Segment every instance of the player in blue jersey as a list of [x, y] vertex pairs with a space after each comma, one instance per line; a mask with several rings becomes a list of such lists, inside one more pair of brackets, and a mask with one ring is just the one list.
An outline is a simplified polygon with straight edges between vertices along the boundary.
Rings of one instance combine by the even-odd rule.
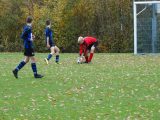
[[49, 64], [49, 60], [51, 59], [54, 54], [55, 54], [56, 58], [55, 57], [55, 61], [58, 65], [59, 61], [59, 52], [60, 50], [59, 49], [55, 44], [53, 40], [53, 31], [51, 29], [51, 22], [52, 21], [48, 20], [46, 22], [45, 34], [46, 40], [46, 45], [49, 50], [50, 48], [51, 53], [49, 54], [47, 58], [45, 58], [45, 62], [48, 64]]
[[36, 63], [34, 55], [35, 55], [34, 53], [33, 40], [35, 37], [32, 33], [32, 17], [28, 16], [30, 17], [27, 17], [26, 22], [27, 24], [24, 26], [23, 31], [21, 37], [23, 39], [24, 45], [24, 55], [25, 57], [23, 61], [19, 63], [19, 65], [12, 71], [15, 77], [18, 78], [18, 71], [26, 65], [26, 63], [30, 62], [28, 61], [31, 60], [31, 65], [34, 75], [35, 78], [42, 78], [43, 76], [37, 73], [37, 70]]

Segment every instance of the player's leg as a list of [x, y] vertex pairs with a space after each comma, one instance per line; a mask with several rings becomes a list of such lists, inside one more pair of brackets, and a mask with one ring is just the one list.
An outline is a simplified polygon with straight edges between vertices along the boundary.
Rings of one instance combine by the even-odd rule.
[[56, 63], [59, 63], [59, 54], [60, 50], [56, 45], [54, 50], [55, 50], [56, 57], [55, 60]]
[[88, 63], [88, 56], [89, 50], [87, 50], [84, 55], [85, 57], [85, 63]]
[[45, 61], [48, 65], [49, 61], [55, 53], [54, 47], [53, 45], [50, 49], [51, 53], [49, 54], [47, 58], [45, 58]]
[[89, 57], [88, 62], [91, 62], [92, 59], [94, 54], [95, 48], [94, 44], [91, 48], [90, 52], [90, 56]]
[[43, 76], [37, 73], [37, 69], [35, 57], [33, 56], [30, 57], [31, 61], [31, 65], [34, 75], [35, 78], [42, 78]]
[[92, 59], [95, 51], [95, 49], [98, 45], [98, 41], [96, 42], [92, 45], [92, 46], [90, 50], [90, 55], [88, 61], [89, 62], [91, 62]]
[[18, 71], [24, 67], [26, 63], [30, 62], [29, 61], [29, 57], [27, 56], [25, 56], [24, 60], [20, 62], [16, 68], [12, 71], [16, 79], [17, 77], [18, 79]]
[[27, 56], [25, 56], [24, 60], [20, 62], [18, 66], [16, 68], [18, 71], [24, 67], [26, 63], [30, 62], [29, 61], [29, 57]]

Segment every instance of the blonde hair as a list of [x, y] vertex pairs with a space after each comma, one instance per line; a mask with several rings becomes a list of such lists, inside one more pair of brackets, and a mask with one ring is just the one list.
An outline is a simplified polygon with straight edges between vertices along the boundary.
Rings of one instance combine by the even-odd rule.
[[81, 35], [78, 39], [78, 43], [82, 43], [80, 42], [84, 39], [83, 38]]

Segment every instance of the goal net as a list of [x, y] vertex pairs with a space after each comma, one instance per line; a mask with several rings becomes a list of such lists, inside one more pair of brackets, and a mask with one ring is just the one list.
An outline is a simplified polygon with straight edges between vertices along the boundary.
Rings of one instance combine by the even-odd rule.
[[142, 1], [138, 2], [134, 2], [134, 54], [151, 53], [160, 53], [160, 1]]

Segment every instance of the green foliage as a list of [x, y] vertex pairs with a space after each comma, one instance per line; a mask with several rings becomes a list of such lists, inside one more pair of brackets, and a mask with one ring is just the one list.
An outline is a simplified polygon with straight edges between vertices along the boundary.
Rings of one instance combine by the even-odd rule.
[[20, 35], [22, 31], [22, 28], [25, 23], [25, 18], [29, 15], [33, 16], [34, 20], [33, 27], [33, 31], [36, 37], [35, 46], [36, 44], [36, 51], [44, 52], [46, 50], [45, 45], [45, 39], [44, 35], [45, 23], [46, 19], [51, 19], [54, 31], [54, 39], [57, 45], [61, 48], [65, 48], [66, 52], [77, 52], [78, 48], [77, 39], [80, 35], [86, 36], [90, 35], [100, 39], [99, 52], [133, 52], [133, 42], [132, 35], [133, 37], [132, 16], [132, 2], [129, 0], [101, 0], [103, 1], [95, 0], [37, 0], [39, 1], [33, 0], [24, 1], [22, 0], [2, 0], [0, 8], [1, 12], [4, 8], [4, 11], [0, 13], [0, 20], [5, 22], [0, 22], [0, 30], [2, 31], [0, 34], [0, 50], [7, 51], [18, 51], [22, 50], [22, 45], [19, 44], [21, 40], [20, 39]]
[[[12, 1], [9, 0], [4, 2], [4, 6], [1, 6], [1, 10], [2, 8], [4, 9], [4, 13], [1, 14], [0, 21], [1, 21], [0, 24], [0, 32], [1, 30], [0, 34], [1, 48], [3, 51], [12, 51], [16, 50], [15, 47], [16, 45], [17, 50], [21, 49], [21, 46], [19, 45], [20, 39], [19, 39], [22, 24], [20, 21], [21, 15], [23, 14], [20, 7], [21, 2], [17, 2], [16, 0], [12, 0]], [[2, 7], [6, 7], [8, 9], [6, 9]], [[2, 9], [1, 12], [3, 11]]]

